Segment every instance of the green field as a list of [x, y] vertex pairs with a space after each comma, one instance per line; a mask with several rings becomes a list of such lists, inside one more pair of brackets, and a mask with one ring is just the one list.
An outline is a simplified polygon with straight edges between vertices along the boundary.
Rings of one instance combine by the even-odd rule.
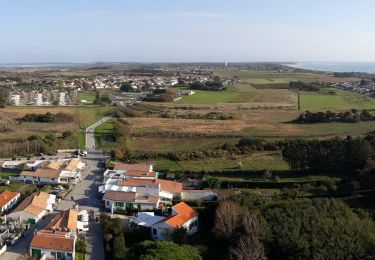
[[96, 129], [95, 127], [95, 143], [96, 147], [101, 148], [103, 148], [103, 138], [113, 135], [117, 119], [111, 119], [109, 120], [103, 124], [99, 125]]
[[364, 95], [342, 90], [330, 89], [337, 93], [333, 95], [318, 93], [303, 92], [300, 96], [301, 110], [326, 110], [330, 109], [335, 110], [348, 110], [353, 108], [358, 109], [375, 109], [375, 99], [370, 98]]
[[268, 153], [266, 154], [256, 154], [252, 156], [248, 157], [240, 157], [231, 159], [217, 158], [209, 158], [202, 160], [178, 161], [178, 162], [166, 160], [161, 160], [156, 162], [155, 165], [156, 169], [161, 171], [166, 169], [169, 170], [199, 171], [210, 171], [231, 170], [235, 169], [248, 170], [262, 170], [266, 169], [275, 170], [288, 170], [288, 165], [281, 157], [280, 153]]
[[[96, 94], [94, 92], [90, 91], [85, 91], [83, 92], [78, 92], [78, 96], [80, 105], [91, 104], [93, 104], [95, 102], [96, 98]], [[88, 102], [82, 102], [82, 100], [86, 100]]]

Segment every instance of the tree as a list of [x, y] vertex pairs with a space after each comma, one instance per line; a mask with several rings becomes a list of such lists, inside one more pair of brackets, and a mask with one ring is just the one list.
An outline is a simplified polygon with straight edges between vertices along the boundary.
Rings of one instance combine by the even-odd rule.
[[205, 178], [205, 182], [206, 182], [209, 188], [218, 189], [221, 187], [221, 180], [219, 178], [211, 176], [206, 176]]
[[216, 236], [221, 239], [229, 239], [233, 236], [241, 221], [241, 208], [239, 204], [235, 202], [231, 201], [222, 201], [216, 210], [215, 223], [213, 231]]
[[234, 260], [262, 260], [267, 259], [264, 247], [262, 243], [260, 242], [258, 238], [252, 235], [243, 235], [245, 236], [241, 236], [236, 245], [230, 248], [229, 253], [229, 259]]

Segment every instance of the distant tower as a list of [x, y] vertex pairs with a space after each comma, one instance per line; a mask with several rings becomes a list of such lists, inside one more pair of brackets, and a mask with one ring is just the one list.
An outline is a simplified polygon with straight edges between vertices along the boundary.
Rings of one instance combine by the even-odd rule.
[[228, 67], [228, 62], [226, 60], [225, 65], [225, 67]]

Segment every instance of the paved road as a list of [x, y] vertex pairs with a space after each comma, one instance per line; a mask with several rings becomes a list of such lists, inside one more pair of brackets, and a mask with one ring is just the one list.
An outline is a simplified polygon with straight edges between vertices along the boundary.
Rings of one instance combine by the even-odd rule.
[[86, 149], [95, 149], [95, 138], [94, 136], [95, 128], [109, 120], [113, 118], [113, 116], [108, 116], [101, 119], [92, 125], [87, 128], [86, 131]]
[[[98, 196], [98, 185], [101, 184], [103, 168], [98, 167], [100, 161], [104, 159], [104, 156], [101, 151], [93, 150], [88, 150], [88, 155], [81, 159], [86, 165], [81, 181], [73, 187], [71, 191], [68, 195], [65, 200], [61, 201], [58, 206], [58, 209], [62, 210], [70, 208], [75, 204], [79, 204], [79, 210], [85, 209], [89, 212], [94, 211], [97, 217], [99, 214], [99, 206], [100, 200]], [[86, 247], [87, 251], [86, 255], [86, 259], [104, 259], [104, 250], [103, 246], [101, 225], [93, 221], [89, 221], [89, 231], [86, 235]], [[70, 200], [73, 196], [74, 201]]]

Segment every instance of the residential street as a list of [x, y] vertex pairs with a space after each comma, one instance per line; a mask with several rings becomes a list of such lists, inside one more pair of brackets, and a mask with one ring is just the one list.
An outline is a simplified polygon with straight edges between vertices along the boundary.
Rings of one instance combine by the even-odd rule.
[[[57, 205], [57, 210], [62, 211], [71, 208], [76, 204], [78, 204], [80, 210], [94, 211], [95, 216], [99, 216], [99, 206], [100, 200], [98, 196], [98, 187], [101, 183], [104, 168], [100, 168], [100, 161], [106, 159], [101, 150], [95, 150], [95, 146], [94, 129], [112, 118], [111, 115], [100, 120], [86, 129], [86, 144], [88, 155], [80, 158], [87, 165], [82, 175], [82, 180], [74, 186], [67, 196]], [[93, 220], [89, 222], [89, 230], [86, 234], [86, 249], [87, 251], [85, 259], [100, 260], [104, 259], [104, 250], [103, 246], [101, 225]], [[29, 245], [33, 237], [35, 229], [39, 230], [45, 227], [51, 220], [56, 213], [53, 213], [48, 215], [28, 231], [25, 238], [21, 239], [18, 243], [7, 250], [0, 258], [0, 260], [17, 259], [21, 257], [28, 252]]]
[[[102, 173], [104, 169], [98, 167], [100, 161], [104, 159], [104, 156], [101, 151], [93, 150], [88, 150], [88, 154], [86, 157], [82, 157], [81, 160], [87, 164], [82, 177], [82, 181], [75, 185], [66, 198], [58, 204], [58, 209], [64, 210], [70, 208], [75, 204], [79, 204], [79, 210], [85, 209], [89, 212], [94, 211], [96, 215], [99, 215], [98, 209], [100, 201], [98, 197], [98, 186], [102, 178]], [[104, 259], [104, 252], [102, 238], [101, 228], [100, 224], [90, 220], [89, 229], [90, 229], [86, 236], [86, 242], [87, 248], [86, 259]], [[70, 200], [73, 196], [74, 201]]]

